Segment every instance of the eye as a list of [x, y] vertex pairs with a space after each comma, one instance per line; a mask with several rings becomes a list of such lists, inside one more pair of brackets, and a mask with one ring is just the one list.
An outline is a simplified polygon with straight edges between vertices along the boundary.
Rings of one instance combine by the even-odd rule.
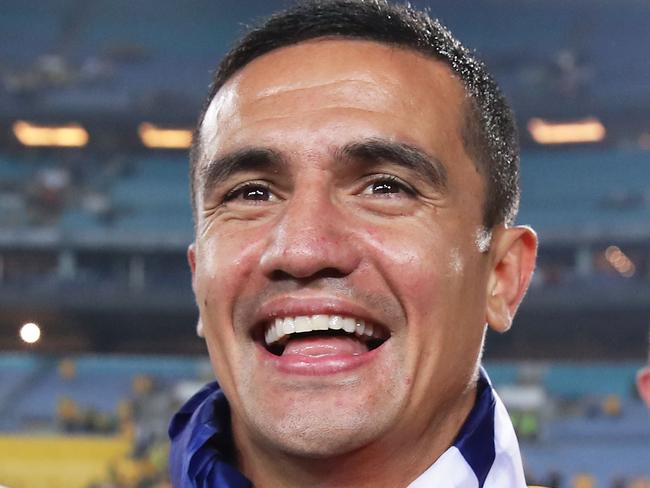
[[408, 196], [414, 196], [416, 192], [407, 184], [395, 176], [385, 175], [380, 175], [363, 190], [362, 194], [367, 195], [396, 194], [402, 193]]
[[277, 198], [271, 191], [267, 184], [257, 182], [250, 182], [238, 186], [226, 194], [223, 200], [225, 202], [229, 202], [237, 200], [241, 200], [253, 202], [258, 202], [273, 201]]

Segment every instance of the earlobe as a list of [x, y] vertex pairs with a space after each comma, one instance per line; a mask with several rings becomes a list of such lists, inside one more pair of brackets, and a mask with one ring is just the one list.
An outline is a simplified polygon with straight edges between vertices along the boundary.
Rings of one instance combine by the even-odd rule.
[[488, 281], [486, 320], [490, 327], [498, 332], [504, 332], [509, 329], [516, 311], [528, 287], [534, 270], [537, 250], [537, 237], [534, 231], [528, 227], [520, 226], [510, 228], [502, 227], [493, 231], [493, 240], [490, 252], [492, 256], [492, 267]]
[[[187, 253], [187, 257], [188, 263], [190, 267], [192, 275], [192, 287], [196, 296], [195, 280], [196, 262], [196, 255], [195, 244], [193, 243], [188, 246]], [[204, 338], [204, 333], [202, 321], [199, 315], [196, 327], [196, 332], [199, 337]]]
[[192, 274], [193, 275], [194, 275], [196, 267], [195, 243], [191, 243], [188, 247], [187, 252], [187, 258]]
[[636, 382], [639, 395], [646, 405], [650, 408], [650, 365], [641, 369], [637, 374]]
[[488, 300], [487, 317], [487, 324], [494, 330], [501, 333], [506, 332], [511, 327], [513, 318], [507, 303], [501, 295], [496, 294]]

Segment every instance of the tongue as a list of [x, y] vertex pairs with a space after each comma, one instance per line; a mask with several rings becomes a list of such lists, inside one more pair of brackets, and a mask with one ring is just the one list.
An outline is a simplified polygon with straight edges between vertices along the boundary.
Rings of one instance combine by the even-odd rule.
[[354, 337], [338, 336], [318, 336], [314, 337], [299, 337], [291, 338], [286, 345], [284, 350], [281, 356], [303, 355], [301, 356], [318, 357], [344, 355], [359, 355], [368, 352], [368, 347], [362, 342]]

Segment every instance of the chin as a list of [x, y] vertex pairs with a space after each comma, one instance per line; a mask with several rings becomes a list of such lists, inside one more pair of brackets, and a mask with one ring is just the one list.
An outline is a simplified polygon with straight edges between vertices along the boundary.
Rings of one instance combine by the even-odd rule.
[[271, 448], [284, 453], [288, 456], [309, 459], [317, 459], [334, 458], [360, 449], [381, 437], [384, 423], [375, 415], [364, 412], [341, 413], [317, 413], [307, 414], [303, 412], [287, 415], [280, 419], [267, 418], [265, 425], [258, 426], [260, 432], [266, 439], [266, 444]]

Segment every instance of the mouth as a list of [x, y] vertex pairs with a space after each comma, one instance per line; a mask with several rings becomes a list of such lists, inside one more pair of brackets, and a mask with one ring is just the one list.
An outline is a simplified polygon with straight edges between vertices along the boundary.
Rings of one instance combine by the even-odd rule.
[[381, 326], [361, 319], [346, 316], [318, 314], [306, 316], [278, 317], [264, 324], [260, 338], [266, 350], [273, 355], [282, 357], [295, 356], [318, 358], [337, 355], [348, 355], [357, 356], [379, 348], [390, 338], [390, 332]]

